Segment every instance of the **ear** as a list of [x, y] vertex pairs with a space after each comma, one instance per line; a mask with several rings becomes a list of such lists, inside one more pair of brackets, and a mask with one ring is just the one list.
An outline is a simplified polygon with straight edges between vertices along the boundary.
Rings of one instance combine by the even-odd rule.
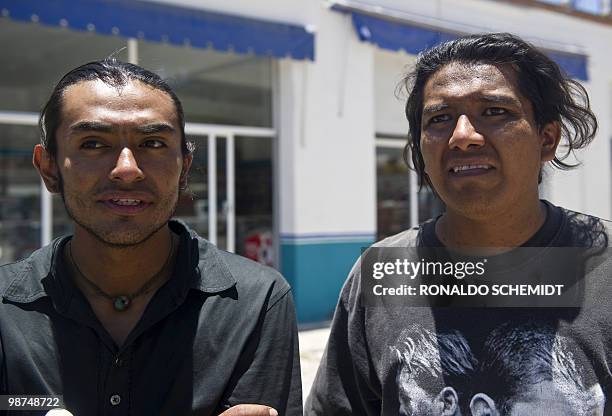
[[499, 412], [496, 408], [494, 401], [486, 394], [482, 393], [476, 393], [472, 398], [470, 402], [470, 409], [473, 416], [499, 416]]
[[194, 154], [190, 153], [183, 157], [182, 168], [180, 177], [179, 182], [179, 186], [181, 190], [182, 190], [186, 189], [187, 185], [187, 181], [190, 168], [192, 164], [193, 159], [193, 155]]
[[458, 395], [454, 388], [446, 386], [448, 387], [444, 387], [436, 397], [436, 400], [440, 403], [442, 411], [439, 415], [446, 416], [453, 416], [460, 415], [459, 402]]
[[543, 126], [539, 133], [541, 141], [541, 162], [547, 162], [553, 160], [555, 156], [557, 148], [559, 144], [561, 136], [561, 128], [559, 122], [555, 121]]
[[34, 148], [32, 161], [34, 166], [37, 170], [43, 180], [48, 191], [52, 193], [61, 193], [60, 184], [60, 176], [58, 167], [56, 162], [47, 149], [40, 144], [36, 144]]

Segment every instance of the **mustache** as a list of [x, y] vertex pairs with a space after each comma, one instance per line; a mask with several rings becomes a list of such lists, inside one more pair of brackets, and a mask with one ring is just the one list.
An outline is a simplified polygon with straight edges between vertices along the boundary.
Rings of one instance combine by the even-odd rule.
[[99, 188], [95, 190], [95, 194], [100, 194], [116, 192], [133, 192], [152, 193], [156, 193], [155, 189], [150, 186], [104, 186], [106, 187]]

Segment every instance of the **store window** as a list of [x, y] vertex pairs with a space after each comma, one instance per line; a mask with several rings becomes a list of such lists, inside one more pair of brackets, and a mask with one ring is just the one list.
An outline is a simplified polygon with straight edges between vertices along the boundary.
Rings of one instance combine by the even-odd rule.
[[[216, 136], [215, 153], [216, 220], [214, 221], [216, 229], [216, 243], [220, 248], [228, 249], [251, 259], [271, 266], [275, 264], [276, 258], [273, 248], [273, 223], [272, 206], [273, 202], [272, 165], [273, 138], [237, 136], [230, 142], [226, 136]], [[195, 145], [194, 159], [189, 179], [189, 189], [181, 195], [175, 216], [185, 222], [202, 236], [209, 236], [209, 204], [208, 191], [210, 170], [208, 169], [209, 153], [208, 149], [209, 143], [208, 136], [190, 136], [189, 138]], [[233, 169], [234, 199], [234, 209], [230, 210], [228, 192], [228, 168]], [[228, 160], [228, 146], [233, 146], [234, 157]]]
[[410, 175], [407, 165], [403, 162], [401, 154], [401, 149], [389, 147], [382, 147], [378, 146], [376, 154], [377, 188], [377, 240], [379, 240], [398, 233], [411, 227], [410, 198]]
[[27, 255], [40, 246], [40, 180], [38, 174], [32, 166], [32, 148], [38, 141], [38, 133], [36, 127], [6, 125], [0, 124], [0, 264], [5, 264]]
[[587, 13], [599, 15], [605, 13], [609, 13], [609, 0], [572, 0], [571, 4], [576, 10]]
[[0, 65], [0, 110], [38, 113], [48, 98], [53, 87], [64, 73], [77, 66], [93, 60], [104, 58], [114, 54], [119, 59], [127, 59], [125, 48], [126, 41], [118, 37], [103, 36], [92, 33], [71, 31], [67, 29], [53, 28], [31, 23], [20, 23], [4, 18], [0, 20], [0, 49], [2, 53], [2, 65]]
[[441, 200], [434, 195], [429, 188], [425, 187], [419, 190], [415, 171], [409, 169], [403, 159], [403, 146], [405, 142], [403, 139], [385, 138], [377, 138], [376, 157], [377, 187], [377, 241], [405, 230], [423, 221], [436, 216], [444, 211], [444, 206]]
[[249, 258], [271, 266], [276, 264], [276, 255], [273, 251], [273, 196], [272, 192], [273, 186], [272, 179], [273, 175], [272, 154], [273, 142], [271, 138], [260, 138], [238, 137], [236, 143], [236, 252]]
[[250, 55], [239, 55], [229, 52], [225, 53], [149, 42], [138, 41], [138, 64], [157, 73], [168, 81], [183, 103], [187, 122], [196, 123], [264, 127], [272, 127], [272, 59]]

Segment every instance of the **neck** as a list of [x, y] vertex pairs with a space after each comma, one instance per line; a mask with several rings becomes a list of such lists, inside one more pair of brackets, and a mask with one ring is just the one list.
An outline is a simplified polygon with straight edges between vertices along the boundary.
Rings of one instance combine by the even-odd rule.
[[546, 218], [546, 208], [542, 202], [538, 200], [528, 204], [520, 208], [515, 206], [509, 207], [506, 211], [484, 218], [469, 218], [451, 210], [447, 211], [436, 223], [436, 234], [446, 247], [457, 249], [473, 247], [490, 249], [494, 251], [501, 251], [505, 248], [511, 248], [520, 246], [532, 237], [544, 223]]
[[86, 230], [77, 225], [71, 243], [72, 258], [83, 275], [106, 293], [113, 294], [119, 294], [132, 293], [139, 290], [146, 282], [163, 268], [170, 253], [173, 235], [168, 226], [163, 227], [153, 235], [145, 241], [135, 245], [122, 247], [109, 246], [93, 236]]

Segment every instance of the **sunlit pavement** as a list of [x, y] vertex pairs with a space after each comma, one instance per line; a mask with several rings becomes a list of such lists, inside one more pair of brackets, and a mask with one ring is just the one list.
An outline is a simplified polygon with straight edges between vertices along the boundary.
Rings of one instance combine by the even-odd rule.
[[330, 331], [329, 326], [324, 328], [304, 330], [299, 331], [300, 359], [302, 382], [303, 399], [305, 400], [309, 393], [316, 374], [317, 369], [327, 341]]

